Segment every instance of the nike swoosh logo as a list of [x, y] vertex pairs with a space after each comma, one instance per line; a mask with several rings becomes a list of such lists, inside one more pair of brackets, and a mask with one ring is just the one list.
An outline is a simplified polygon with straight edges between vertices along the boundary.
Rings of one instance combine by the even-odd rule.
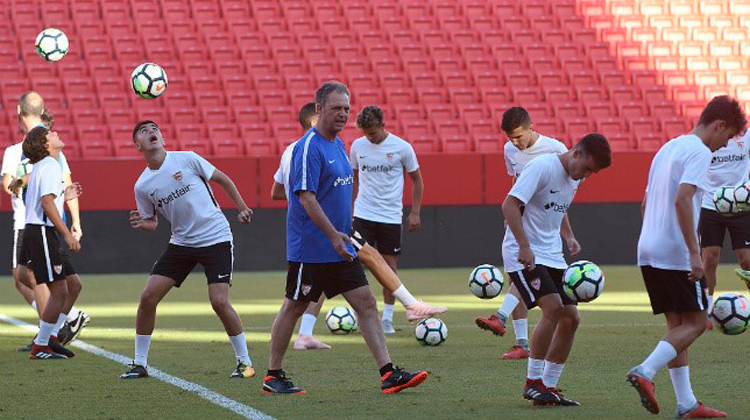
[[150, 196], [152, 196], [153, 197], [157, 191], [156, 190], [154, 191], [150, 193], [149, 192]]
[[394, 248], [394, 252], [399, 252], [401, 249], [401, 247], [397, 248]]
[[229, 276], [229, 274], [225, 274], [223, 275], [218, 275], [218, 278], [221, 279], [225, 278]]
[[747, 246], [750, 246], [750, 241], [745, 241], [745, 245]]
[[555, 194], [559, 192], [561, 190], [550, 190], [551, 195], [552, 194]]
[[368, 156], [359, 156], [360, 159], [363, 159], [367, 157]]
[[335, 162], [337, 160], [335, 159], [333, 160], [329, 160], [328, 163], [331, 164]]
[[162, 85], [157, 85], [155, 88], [156, 91], [158, 92], [164, 90], [166, 88], [166, 84], [160, 84]]

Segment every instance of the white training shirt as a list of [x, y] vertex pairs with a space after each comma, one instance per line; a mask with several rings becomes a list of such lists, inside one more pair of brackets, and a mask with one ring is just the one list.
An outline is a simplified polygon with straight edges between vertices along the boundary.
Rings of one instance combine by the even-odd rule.
[[359, 185], [358, 192], [354, 205], [354, 217], [379, 223], [402, 224], [403, 205], [404, 170], [409, 173], [414, 172], [420, 168], [413, 148], [409, 143], [390, 133], [380, 144], [371, 143], [366, 137], [361, 137], [353, 142], [350, 153], [350, 161], [353, 169], [358, 172]]
[[[649, 174], [646, 192], [646, 204], [643, 223], [638, 245], [638, 265], [668, 270], [690, 271], [689, 252], [678, 222], [675, 205], [677, 191], [680, 184], [694, 185], [700, 189], [706, 189], [707, 177], [712, 157], [711, 151], [698, 136], [689, 134], [680, 136], [665, 143], [653, 158]], [[697, 231], [701, 192], [697, 191], [693, 198], [694, 232]]]
[[54, 227], [53, 223], [47, 217], [42, 207], [42, 197], [51, 194], [55, 196], [54, 202], [61, 217], [62, 216], [64, 201], [64, 188], [63, 173], [60, 165], [58, 161], [48, 155], [43, 159], [34, 165], [34, 169], [31, 173], [25, 195], [26, 201], [25, 219], [27, 224], [42, 225]]
[[294, 146], [298, 143], [296, 141], [287, 146], [287, 147], [282, 154], [279, 167], [274, 175], [274, 181], [284, 186], [286, 197], [287, 195], [287, 202], [289, 198], [289, 178], [291, 167], [291, 163]]
[[216, 168], [194, 152], [170, 151], [159, 169], [153, 170], [147, 167], [136, 182], [134, 189], [138, 213], [145, 219], [152, 218], [156, 210], [170, 222], [172, 231], [171, 244], [189, 247], [204, 247], [232, 240], [232, 236], [228, 221], [221, 211], [208, 184]]
[[[22, 142], [8, 147], [5, 150], [2, 163], [2, 168], [0, 171], [0, 176], [8, 174], [15, 178], [18, 167], [23, 157]], [[23, 229], [26, 223], [26, 208], [22, 198], [14, 195], [11, 200], [13, 210], [14, 226], [15, 230]], [[67, 160], [61, 150], [59, 154], [59, 162], [63, 171], [63, 176], [71, 173]], [[33, 168], [31, 164], [29, 170]]]
[[713, 201], [713, 195], [716, 190], [723, 186], [737, 186], [742, 184], [748, 180], [750, 175], [750, 130], [744, 136], [735, 138], [730, 140], [726, 147], [716, 150], [713, 154], [709, 168], [707, 179], [707, 190], [702, 191], [702, 208], [716, 211]]
[[538, 138], [531, 147], [521, 150], [514, 146], [512, 142], [508, 141], [504, 147], [504, 156], [508, 175], [512, 176], [516, 178], [520, 175], [525, 165], [533, 159], [540, 156], [550, 154], [560, 154], [564, 153], [568, 150], [564, 144], [557, 140], [540, 134]]
[[[517, 179], [508, 195], [518, 198], [525, 205], [522, 218], [523, 227], [535, 257], [535, 263], [558, 269], [565, 269], [567, 264], [564, 258], [560, 230], [563, 218], [572, 202], [580, 182], [571, 178], [564, 168], [557, 154], [547, 154], [534, 159], [526, 165], [522, 174]], [[523, 270], [524, 266], [518, 261], [519, 246], [511, 230], [507, 226], [502, 248], [505, 271], [509, 273]]]

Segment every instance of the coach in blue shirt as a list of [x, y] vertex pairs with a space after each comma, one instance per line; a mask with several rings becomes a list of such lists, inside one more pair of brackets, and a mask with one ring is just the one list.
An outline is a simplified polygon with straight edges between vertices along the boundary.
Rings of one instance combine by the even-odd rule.
[[287, 257], [289, 264], [286, 286], [286, 298], [272, 328], [271, 355], [263, 389], [266, 393], [300, 393], [307, 392], [291, 383], [282, 370], [282, 361], [296, 323], [311, 301], [317, 301], [323, 292], [329, 299], [341, 293], [357, 314], [358, 322], [366, 342], [375, 358], [381, 374], [381, 391], [385, 393], [397, 392], [404, 388], [417, 385], [426, 379], [427, 372], [412, 374], [393, 367], [388, 352], [374, 297], [350, 240], [352, 217], [353, 172], [344, 146], [338, 135], [346, 125], [350, 110], [350, 95], [346, 86], [337, 82], [324, 83], [316, 92], [315, 98], [318, 121], [298, 142], [293, 150], [289, 184], [294, 194], [290, 194], [287, 217]]

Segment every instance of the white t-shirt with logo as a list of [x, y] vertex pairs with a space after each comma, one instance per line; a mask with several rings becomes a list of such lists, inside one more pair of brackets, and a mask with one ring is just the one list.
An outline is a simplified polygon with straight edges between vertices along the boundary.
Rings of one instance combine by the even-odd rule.
[[55, 196], [54, 202], [61, 217], [62, 216], [64, 201], [64, 185], [62, 169], [58, 161], [49, 155], [35, 164], [30, 176], [25, 196], [26, 200], [25, 219], [27, 224], [42, 225], [53, 227], [55, 226], [47, 217], [42, 207], [42, 197], [51, 194]]
[[152, 218], [157, 211], [171, 223], [172, 235], [170, 242], [175, 245], [190, 247], [204, 247], [232, 240], [232, 236], [228, 221], [221, 211], [210, 187], [209, 181], [215, 170], [214, 166], [194, 152], [170, 151], [159, 169], [153, 170], [147, 167], [136, 182], [134, 190], [138, 212], [145, 219]]
[[[560, 230], [563, 218], [572, 202], [580, 182], [571, 178], [564, 168], [557, 154], [547, 154], [532, 160], [526, 165], [522, 174], [517, 179], [508, 195], [515, 197], [525, 204], [523, 212], [522, 224], [532, 250], [535, 255], [535, 263], [553, 268], [564, 269], [568, 266], [564, 258]], [[506, 232], [502, 246], [502, 252], [505, 271], [509, 273], [523, 270], [524, 266], [518, 261], [519, 246], [510, 228], [506, 226]]]
[[561, 142], [555, 139], [541, 135], [540, 134], [532, 146], [524, 150], [520, 150], [509, 141], [504, 145], [504, 156], [508, 175], [512, 176], [516, 178], [520, 175], [525, 165], [533, 159], [540, 156], [550, 154], [561, 154], [567, 152], [566, 146]]
[[[653, 158], [649, 174], [646, 192], [646, 204], [643, 223], [638, 245], [638, 265], [668, 270], [690, 271], [689, 252], [678, 222], [675, 206], [675, 202], [679, 185], [686, 184], [695, 186], [699, 189], [706, 189], [707, 178], [712, 157], [710, 149], [695, 135], [690, 134], [680, 136], [665, 143]], [[694, 232], [697, 228], [701, 199], [701, 194], [698, 190], [693, 198]]]
[[358, 192], [354, 205], [354, 217], [379, 223], [402, 224], [403, 205], [404, 170], [409, 173], [414, 172], [420, 168], [413, 148], [409, 143], [390, 133], [380, 144], [371, 143], [365, 136], [354, 141], [351, 148], [350, 157], [352, 168], [358, 172], [359, 186]]
[[[0, 176], [7, 174], [16, 177], [18, 167], [22, 159], [23, 153], [22, 142], [6, 148], [3, 156], [2, 167], [0, 171]], [[14, 224], [14, 229], [17, 230], [23, 229], [26, 223], [26, 210], [23, 199], [24, 198], [13, 195], [11, 201], [13, 210]], [[63, 176], [71, 173], [67, 160], [62, 151], [59, 154], [59, 162], [63, 171]], [[33, 165], [29, 164], [29, 170], [33, 169]]]
[[285, 192], [288, 202], [289, 196], [289, 177], [291, 169], [291, 163], [294, 146], [298, 143], [296, 141], [287, 146], [287, 147], [282, 154], [279, 167], [274, 175], [274, 182], [284, 185]]
[[726, 147], [716, 150], [713, 154], [707, 177], [707, 190], [702, 192], [702, 208], [716, 211], [713, 201], [713, 195], [716, 190], [723, 186], [738, 186], [748, 181], [750, 174], [750, 130], [742, 137], [735, 138], [730, 140]]

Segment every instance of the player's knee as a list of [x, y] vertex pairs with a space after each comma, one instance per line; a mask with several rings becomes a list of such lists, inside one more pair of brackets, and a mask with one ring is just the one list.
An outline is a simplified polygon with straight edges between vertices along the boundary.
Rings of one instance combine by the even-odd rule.
[[565, 326], [572, 331], [576, 331], [580, 323], [580, 315], [576, 312], [566, 312], [562, 318], [561, 318], [560, 322], [564, 322]]
[[80, 292], [82, 289], [82, 284], [78, 276], [74, 275], [67, 278], [66, 283], [67, 281], [67, 288], [69, 293], [77, 296]]
[[153, 309], [157, 306], [160, 300], [156, 294], [151, 292], [145, 289], [141, 296], [140, 305], [142, 308]]
[[739, 263], [742, 269], [745, 270], [750, 270], [750, 255], [747, 255], [743, 253], [739, 255]]
[[217, 313], [222, 313], [227, 311], [231, 306], [229, 300], [226, 296], [210, 296], [210, 302], [214, 311]]

